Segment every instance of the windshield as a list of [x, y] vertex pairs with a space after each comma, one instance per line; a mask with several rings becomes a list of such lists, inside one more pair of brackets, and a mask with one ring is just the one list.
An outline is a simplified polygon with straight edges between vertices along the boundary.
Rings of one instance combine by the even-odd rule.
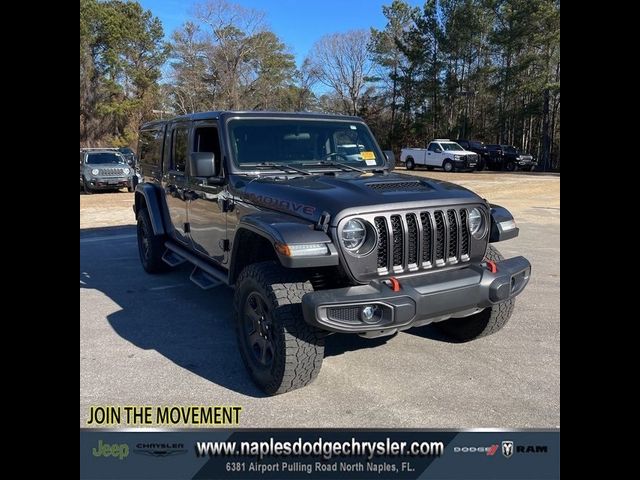
[[517, 150], [512, 146], [505, 146], [503, 147], [504, 151], [505, 151], [509, 153], [517, 153]]
[[460, 145], [454, 142], [445, 143], [443, 142], [441, 143], [440, 143], [443, 149], [443, 150], [447, 151], [464, 150]]
[[126, 155], [133, 155], [134, 153], [134, 152], [131, 148], [127, 147], [123, 147], [118, 149], [119, 152]]
[[91, 153], [88, 155], [87, 164], [103, 164], [124, 163], [122, 157], [114, 153], [108, 153]]
[[358, 168], [379, 167], [385, 165], [385, 159], [364, 124], [345, 121], [258, 119], [234, 119], [229, 122], [229, 133], [233, 158], [236, 165], [247, 168], [264, 163], [271, 163], [291, 165], [295, 164], [302, 168], [308, 165], [317, 166], [318, 162], [325, 161], [348, 164]]

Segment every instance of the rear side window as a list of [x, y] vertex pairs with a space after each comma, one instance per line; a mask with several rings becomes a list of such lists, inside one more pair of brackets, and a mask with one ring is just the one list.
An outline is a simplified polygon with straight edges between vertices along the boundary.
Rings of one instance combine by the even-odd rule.
[[139, 152], [139, 162], [145, 164], [160, 165], [161, 161], [162, 143], [162, 129], [155, 129], [153, 130], [141, 130], [139, 138], [139, 144], [138, 148]]
[[186, 127], [179, 127], [173, 130], [172, 155], [170, 169], [180, 172], [185, 172], [189, 147], [188, 140], [189, 129]]

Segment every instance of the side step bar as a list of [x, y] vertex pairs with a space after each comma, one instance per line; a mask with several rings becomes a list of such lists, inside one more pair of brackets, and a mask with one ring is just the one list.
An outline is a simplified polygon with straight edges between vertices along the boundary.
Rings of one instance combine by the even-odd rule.
[[169, 249], [167, 249], [163, 255], [162, 260], [170, 266], [175, 267], [182, 264], [186, 262], [186, 259]]
[[209, 289], [222, 284], [228, 284], [228, 274], [214, 267], [182, 247], [168, 240], [165, 244], [167, 251], [163, 256], [163, 260], [171, 265], [168, 260], [173, 261], [180, 260], [178, 264], [183, 263], [187, 261], [194, 265], [194, 269], [190, 276], [190, 280], [203, 289]]

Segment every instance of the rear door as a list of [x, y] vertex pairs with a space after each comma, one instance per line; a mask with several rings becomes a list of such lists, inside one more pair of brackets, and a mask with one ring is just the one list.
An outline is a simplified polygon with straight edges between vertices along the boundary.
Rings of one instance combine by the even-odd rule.
[[173, 228], [175, 239], [182, 243], [188, 243], [186, 232], [188, 220], [185, 193], [188, 187], [187, 169], [190, 140], [190, 122], [181, 122], [169, 125], [165, 142], [165, 154], [164, 159], [165, 165], [163, 177], [163, 187], [170, 218]]

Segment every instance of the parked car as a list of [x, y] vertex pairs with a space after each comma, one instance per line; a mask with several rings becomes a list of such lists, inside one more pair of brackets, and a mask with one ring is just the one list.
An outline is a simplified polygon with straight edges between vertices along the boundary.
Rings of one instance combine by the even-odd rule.
[[503, 166], [508, 171], [514, 171], [518, 169], [526, 171], [531, 171], [537, 166], [537, 162], [531, 154], [524, 153], [511, 145], [501, 145], [504, 158]]
[[[526, 287], [532, 270], [529, 261], [521, 256], [505, 259], [494, 244], [517, 236], [519, 232], [511, 213], [467, 189], [451, 183], [392, 172], [392, 163], [380, 148], [366, 124], [358, 117], [303, 113], [245, 112], [204, 112], [144, 124], [140, 130], [139, 155], [144, 182], [137, 185], [134, 200], [140, 261], [145, 272], [156, 274], [186, 262], [193, 264], [190, 279], [204, 290], [223, 284], [234, 288], [233, 318], [239, 354], [254, 382], [270, 396], [308, 385], [318, 374], [323, 362], [325, 338], [336, 331], [373, 338], [432, 323], [457, 341], [467, 341], [500, 331], [512, 314], [516, 298]], [[337, 152], [340, 138], [350, 137], [364, 147], [358, 154]], [[461, 152], [458, 145], [445, 139], [434, 143], [444, 152]], [[465, 167], [476, 167], [453, 155], [477, 155], [465, 151], [448, 156]], [[183, 315], [190, 316], [188, 298], [174, 299], [183, 304]], [[422, 373], [412, 372], [416, 380]]]
[[489, 153], [487, 148], [483, 142], [479, 141], [459, 139], [455, 141], [466, 150], [471, 151], [478, 154], [478, 162], [476, 166], [476, 170], [481, 171], [485, 169], [489, 157]]
[[122, 147], [117, 149], [119, 153], [121, 153], [124, 157], [128, 165], [133, 168], [136, 169], [137, 165], [137, 158], [134, 151], [131, 148], [127, 147]]
[[80, 149], [80, 186], [86, 194], [90, 194], [97, 190], [117, 190], [121, 188], [127, 188], [129, 192], [133, 192], [136, 182], [134, 180], [135, 174], [133, 168], [128, 166], [125, 158], [121, 153], [114, 149], [92, 149]]
[[429, 171], [434, 168], [441, 168], [448, 172], [457, 171], [474, 171], [477, 165], [479, 156], [478, 154], [468, 151], [458, 144], [448, 139], [436, 139], [431, 141], [426, 149], [414, 148], [406, 148], [401, 150], [400, 162], [405, 164], [407, 170], [412, 170], [418, 165], [425, 165]]
[[485, 144], [488, 153], [487, 164], [487, 168], [490, 170], [498, 171], [503, 169], [503, 163], [504, 159], [502, 146], [498, 144]]

